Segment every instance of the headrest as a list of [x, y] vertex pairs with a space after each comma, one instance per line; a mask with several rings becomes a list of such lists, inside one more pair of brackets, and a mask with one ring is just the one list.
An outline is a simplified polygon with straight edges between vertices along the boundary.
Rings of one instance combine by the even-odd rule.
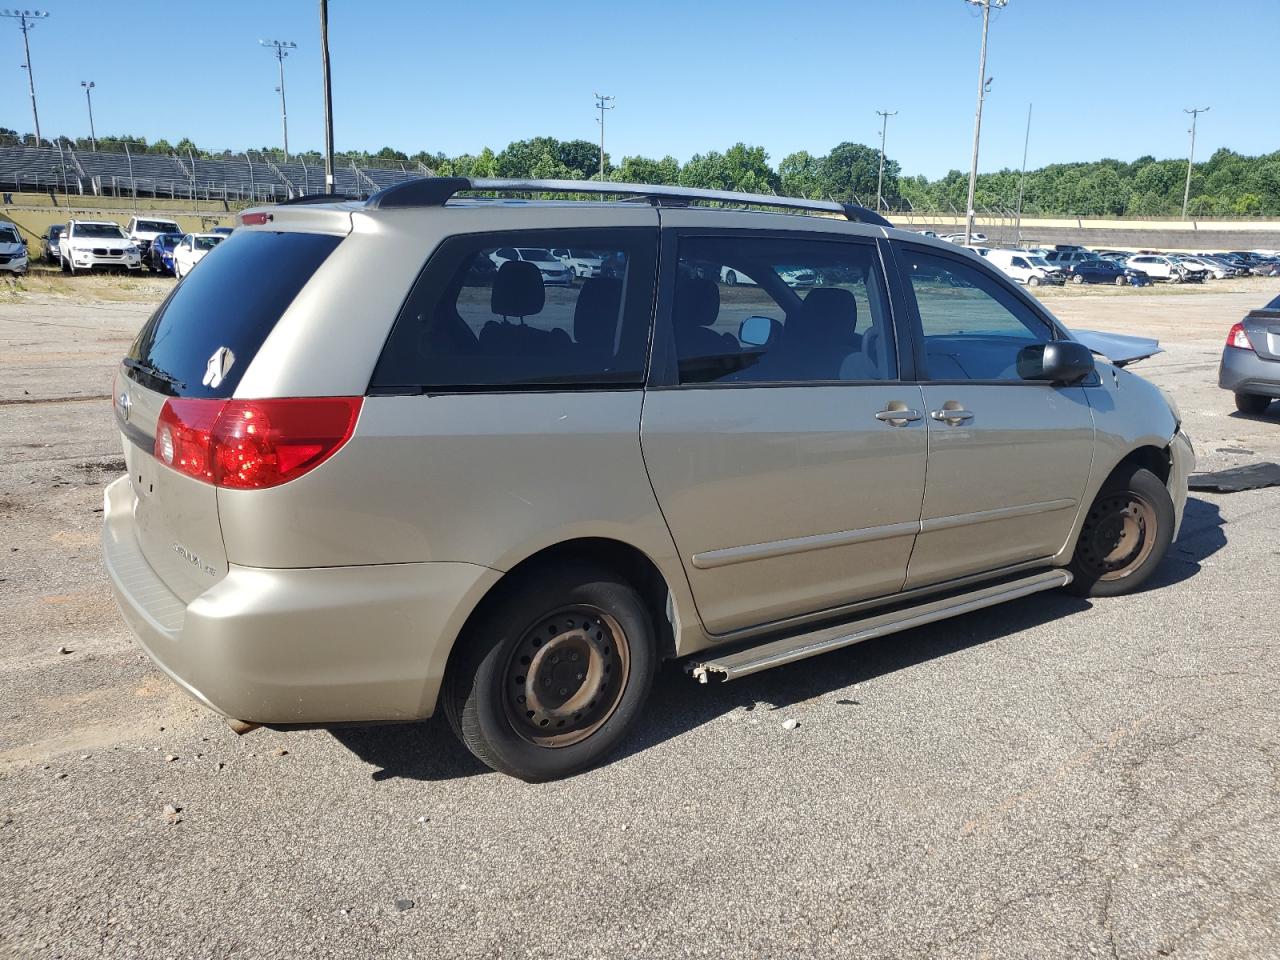
[[847, 289], [835, 287], [818, 287], [810, 290], [799, 307], [788, 319], [785, 332], [793, 341], [797, 338], [804, 339], [834, 332], [849, 334], [855, 333], [857, 322], [857, 303], [854, 294]]
[[714, 324], [718, 316], [720, 305], [720, 296], [718, 286], [712, 279], [696, 278], [682, 278], [677, 281], [674, 322], [677, 328], [705, 327]]
[[494, 279], [491, 296], [491, 312], [502, 317], [527, 317], [540, 313], [545, 303], [545, 291], [540, 270], [532, 262], [511, 260], [502, 264]]
[[597, 277], [588, 279], [583, 282], [575, 307], [573, 333], [576, 344], [612, 353], [622, 294], [622, 281], [618, 278]]

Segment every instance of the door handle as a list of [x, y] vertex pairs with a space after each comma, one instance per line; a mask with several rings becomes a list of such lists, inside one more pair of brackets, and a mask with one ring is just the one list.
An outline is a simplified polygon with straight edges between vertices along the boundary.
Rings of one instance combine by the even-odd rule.
[[930, 415], [934, 420], [954, 425], [973, 419], [974, 415], [972, 412], [961, 408], [949, 408], [945, 407], [942, 409], [931, 411]]
[[880, 411], [875, 414], [876, 419], [894, 426], [903, 426], [909, 422], [919, 421], [922, 417], [921, 413], [913, 409], [904, 408], [900, 409], [888, 409]]

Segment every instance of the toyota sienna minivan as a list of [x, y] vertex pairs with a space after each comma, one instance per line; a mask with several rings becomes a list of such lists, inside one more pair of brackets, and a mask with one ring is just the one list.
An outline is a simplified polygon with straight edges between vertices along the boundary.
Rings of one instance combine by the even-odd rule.
[[[999, 270], [951, 244], [895, 229], [871, 211], [842, 204], [641, 185], [429, 178], [394, 186], [363, 202], [321, 198], [243, 212], [236, 230], [155, 309], [120, 364], [112, 394], [128, 472], [105, 489], [105, 560], [123, 615], [150, 656], [192, 697], [236, 722], [281, 726], [420, 719], [442, 710], [465, 745], [490, 767], [533, 781], [562, 777], [601, 761], [636, 725], [660, 662], [676, 659], [701, 682], [724, 681], [874, 637], [1053, 588], [1101, 598], [1138, 589], [1159, 563], [1180, 523], [1193, 454], [1176, 409], [1151, 383], [1098, 356]], [[568, 286], [549, 286], [536, 263], [494, 256], [504, 249], [591, 249], [611, 269]], [[799, 268], [816, 278], [801, 288], [785, 280]], [[725, 270], [753, 278], [753, 284], [724, 284]]]

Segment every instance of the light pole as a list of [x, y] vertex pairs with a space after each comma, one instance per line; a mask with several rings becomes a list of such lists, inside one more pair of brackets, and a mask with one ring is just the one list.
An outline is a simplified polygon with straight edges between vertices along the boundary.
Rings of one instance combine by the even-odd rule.
[[36, 25], [33, 21], [47, 18], [49, 13], [38, 10], [28, 10], [6, 9], [0, 12], [0, 16], [18, 20], [20, 29], [23, 35], [26, 61], [22, 66], [28, 72], [29, 87], [35, 132], [36, 146], [41, 146], [41, 136], [34, 83], [34, 78], [29, 45], [29, 33]]
[[1024, 142], [1024, 152], [1020, 176], [1016, 216], [1015, 237], [1015, 244], [1020, 247], [1021, 239], [1021, 221], [1029, 140], [1029, 135], [1031, 123], [1032, 104], [1029, 103], [1028, 108], [1026, 131]]
[[90, 124], [92, 149], [96, 152], [96, 133], [94, 124], [91, 95], [91, 91], [96, 85], [94, 81], [81, 81], [81, 86], [85, 90], [88, 107], [89, 120]]
[[1196, 108], [1184, 109], [1184, 112], [1192, 115], [1192, 125], [1189, 131], [1190, 135], [1190, 146], [1187, 173], [1184, 191], [1184, 199], [1182, 207], [1182, 219], [1187, 218], [1194, 152], [1197, 120], [1199, 113], [1209, 111], [1210, 107]]
[[975, 210], [974, 210], [982, 112], [985, 94], [989, 81], [986, 76], [987, 41], [991, 7], [1003, 8], [1009, 0], [965, 0], [971, 4], [982, 8], [982, 33], [981, 40], [978, 89], [973, 140], [972, 157], [966, 211], [965, 246], [970, 243], [974, 225]]
[[883, 176], [885, 159], [885, 145], [887, 130], [887, 120], [891, 117], [896, 115], [897, 111], [889, 112], [876, 110], [876, 114], [882, 117], [882, 129], [879, 168], [877, 187], [877, 204], [876, 209], [878, 213], [881, 209]]
[[333, 194], [335, 185], [333, 159], [333, 130], [331, 76], [328, 39], [328, 0], [319, 0], [321, 54], [323, 81], [325, 140], [325, 178], [326, 194]]
[[279, 86], [275, 89], [280, 93], [282, 117], [284, 158], [287, 163], [289, 158], [286, 94], [285, 89], [284, 61], [290, 50], [296, 49], [296, 43], [278, 40], [259, 40], [259, 45], [271, 50], [278, 61], [279, 69]]
[[600, 113], [598, 120], [600, 127], [600, 139], [599, 168], [600, 178], [603, 182], [605, 171], [605, 153], [604, 149], [605, 135], [605, 111], [616, 108], [607, 104], [616, 98], [595, 93], [596, 106]]

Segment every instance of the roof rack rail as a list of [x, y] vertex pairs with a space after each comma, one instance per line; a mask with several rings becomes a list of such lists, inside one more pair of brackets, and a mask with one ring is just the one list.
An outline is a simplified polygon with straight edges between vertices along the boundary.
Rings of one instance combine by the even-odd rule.
[[390, 186], [371, 196], [364, 205], [371, 209], [382, 209], [441, 206], [459, 192], [478, 191], [505, 193], [564, 193], [612, 195], [639, 198], [659, 206], [666, 202], [684, 203], [707, 201], [840, 214], [851, 221], [887, 227], [892, 226], [884, 217], [864, 207], [853, 204], [773, 195], [743, 193], [676, 186], [577, 180], [485, 179], [458, 177], [426, 177]]
[[274, 205], [298, 205], [353, 201], [365, 199], [359, 196], [350, 194], [305, 194], [278, 202]]

